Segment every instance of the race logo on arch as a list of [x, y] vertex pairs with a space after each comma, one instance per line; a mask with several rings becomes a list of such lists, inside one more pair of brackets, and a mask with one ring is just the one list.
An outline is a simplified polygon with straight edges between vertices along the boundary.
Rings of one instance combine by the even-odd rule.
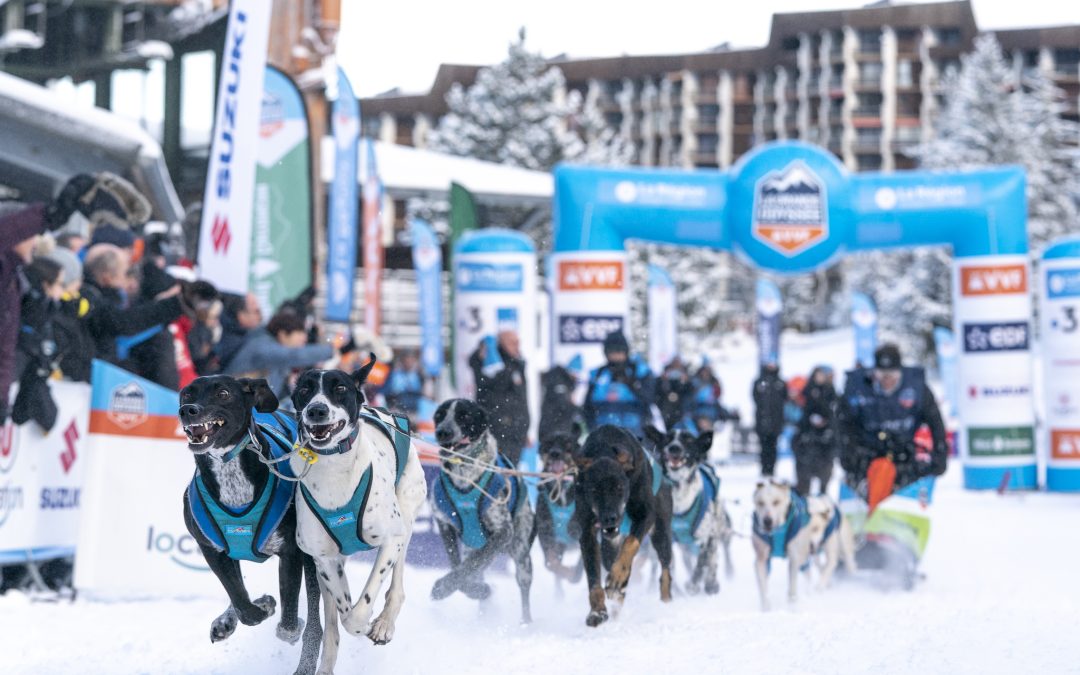
[[829, 232], [827, 202], [827, 192], [824, 182], [802, 160], [795, 160], [781, 170], [768, 173], [755, 183], [752, 224], [752, 233], [754, 237], [785, 256], [793, 257], [827, 238]]

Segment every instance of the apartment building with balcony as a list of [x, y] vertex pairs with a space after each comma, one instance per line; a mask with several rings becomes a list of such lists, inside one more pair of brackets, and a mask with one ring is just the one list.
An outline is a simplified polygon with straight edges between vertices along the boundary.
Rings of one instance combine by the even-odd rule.
[[[876, 4], [862, 9], [774, 14], [768, 44], [758, 49], [734, 49], [724, 46], [703, 53], [657, 56], [629, 56], [595, 59], [554, 59], [550, 62], [562, 70], [568, 87], [598, 104], [608, 123], [634, 146], [637, 165], [691, 168], [725, 168], [758, 143], [781, 139], [799, 139], [826, 147], [852, 171], [905, 169], [915, 164], [904, 150], [930, 137], [942, 98], [941, 81], [948, 68], [957, 66], [979, 32], [969, 1], [905, 5]], [[443, 64], [429, 93], [410, 95], [393, 92], [361, 100], [365, 135], [396, 143], [423, 147], [429, 132], [447, 110], [444, 97], [454, 83], [470, 86], [480, 67]], [[1039, 69], [1051, 76], [1067, 95], [1066, 116], [1077, 120], [1080, 103], [1080, 25], [1047, 28], [993, 31], [1017, 69]]]

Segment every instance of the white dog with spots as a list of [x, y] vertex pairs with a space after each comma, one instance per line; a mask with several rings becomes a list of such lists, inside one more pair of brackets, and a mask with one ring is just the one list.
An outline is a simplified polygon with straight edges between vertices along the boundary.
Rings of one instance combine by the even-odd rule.
[[[301, 487], [296, 496], [298, 546], [315, 559], [323, 598], [326, 629], [320, 673], [331, 673], [337, 657], [339, 615], [344, 629], [355, 636], [365, 634], [376, 644], [386, 644], [393, 637], [395, 622], [404, 601], [403, 577], [405, 557], [418, 510], [426, 498], [426, 483], [415, 446], [396, 419], [364, 406], [363, 383], [375, 361], [373, 355], [371, 361], [352, 376], [340, 371], [310, 370], [299, 377], [292, 399], [298, 416], [300, 455], [290, 459], [295, 474], [301, 477]], [[370, 575], [354, 605], [343, 568], [348, 554], [373, 548], [379, 549]], [[371, 622], [374, 601], [388, 575], [392, 577], [382, 612]]]

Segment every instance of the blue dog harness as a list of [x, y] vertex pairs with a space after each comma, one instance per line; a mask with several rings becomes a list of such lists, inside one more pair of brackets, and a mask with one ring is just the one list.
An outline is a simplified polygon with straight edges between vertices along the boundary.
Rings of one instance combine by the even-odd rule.
[[[362, 535], [363, 517], [370, 492], [373, 470], [370, 464], [363, 474], [351, 498], [345, 505], [333, 509], [322, 507], [302, 482], [299, 488], [306, 504], [315, 515], [329, 537], [335, 542], [342, 554], [347, 556], [357, 552], [371, 550], [373, 546], [364, 541]], [[360, 419], [379, 429], [392, 443], [396, 458], [395, 487], [399, 483], [408, 460], [410, 444], [409, 425], [407, 417], [391, 414], [380, 409], [364, 408], [360, 415]]]
[[[197, 470], [187, 490], [188, 502], [196, 525], [217, 551], [224, 551], [231, 559], [261, 562], [271, 556], [264, 550], [270, 537], [280, 524], [292, 501], [294, 494], [294, 483], [280, 478], [271, 471], [258, 497], [242, 507], [234, 508], [223, 504], [210, 493]], [[253, 413], [252, 422], [268, 441], [270, 459], [278, 459], [290, 454], [297, 431], [296, 421], [290, 417], [276, 413]], [[237, 446], [225, 456], [224, 462], [230, 461], [247, 447], [259, 444], [250, 430]], [[287, 463], [283, 463], [282, 472], [293, 477]]]
[[673, 514], [672, 525], [673, 538], [679, 543], [690, 548], [695, 554], [699, 551], [694, 535], [704, 518], [709, 506], [717, 500], [719, 493], [719, 479], [709, 465], [702, 465], [698, 468], [702, 481], [702, 488], [691, 505], [685, 512]]
[[555, 539], [559, 544], [570, 545], [578, 543], [576, 539], [570, 535], [569, 526], [574, 516], [576, 503], [572, 500], [563, 506], [552, 500], [547, 490], [543, 490], [538, 493], [538, 500], [544, 503], [552, 517]]
[[[446, 472], [441, 472], [434, 485], [433, 496], [435, 506], [449, 519], [452, 526], [460, 535], [462, 543], [470, 549], [481, 549], [487, 542], [487, 535], [484, 531], [481, 519], [493, 502], [492, 498], [501, 494], [508, 483], [510, 492], [507, 506], [511, 514], [515, 511], [525, 490], [520, 478], [507, 476], [488, 469], [468, 491], [462, 491], [455, 486]], [[497, 466], [509, 469], [514, 468], [502, 455], [498, 455]], [[573, 504], [569, 508], [572, 515]]]
[[822, 542], [827, 541], [830, 536], [839, 528], [841, 521], [841, 513], [838, 506], [834, 505], [833, 510], [833, 514], [828, 523], [824, 531], [822, 538]]
[[791, 495], [791, 502], [786, 519], [782, 525], [774, 529], [771, 533], [765, 530], [760, 522], [756, 511], [753, 518], [753, 535], [771, 547], [771, 557], [785, 558], [787, 546], [808, 523], [810, 518], [805, 499], [792, 490]]

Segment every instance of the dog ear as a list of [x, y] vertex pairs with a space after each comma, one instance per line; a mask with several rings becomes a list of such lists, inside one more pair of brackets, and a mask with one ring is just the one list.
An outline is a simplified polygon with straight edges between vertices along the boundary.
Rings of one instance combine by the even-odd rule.
[[270, 388], [266, 379], [260, 378], [238, 378], [238, 382], [248, 402], [250, 407], [254, 407], [257, 412], [264, 413], [270, 413], [276, 411], [280, 405], [278, 399]]
[[588, 435], [588, 429], [584, 422], [577, 420], [571, 425], [571, 434], [574, 438], [576, 444], [580, 446], [581, 439]]
[[710, 450], [713, 442], [713, 431], [704, 431], [695, 441], [695, 448], [702, 460], [707, 459]]
[[655, 426], [649, 424], [644, 426], [644, 432], [647, 439], [659, 448], [662, 444], [665, 438], [665, 434], [659, 431]]
[[354, 372], [352, 376], [358, 388], [362, 387], [377, 361], [377, 357], [373, 352], [369, 352], [369, 361], [363, 365], [360, 369]]
[[614, 449], [617, 461], [626, 473], [631, 473], [634, 469], [634, 453], [622, 446], [615, 446]]

